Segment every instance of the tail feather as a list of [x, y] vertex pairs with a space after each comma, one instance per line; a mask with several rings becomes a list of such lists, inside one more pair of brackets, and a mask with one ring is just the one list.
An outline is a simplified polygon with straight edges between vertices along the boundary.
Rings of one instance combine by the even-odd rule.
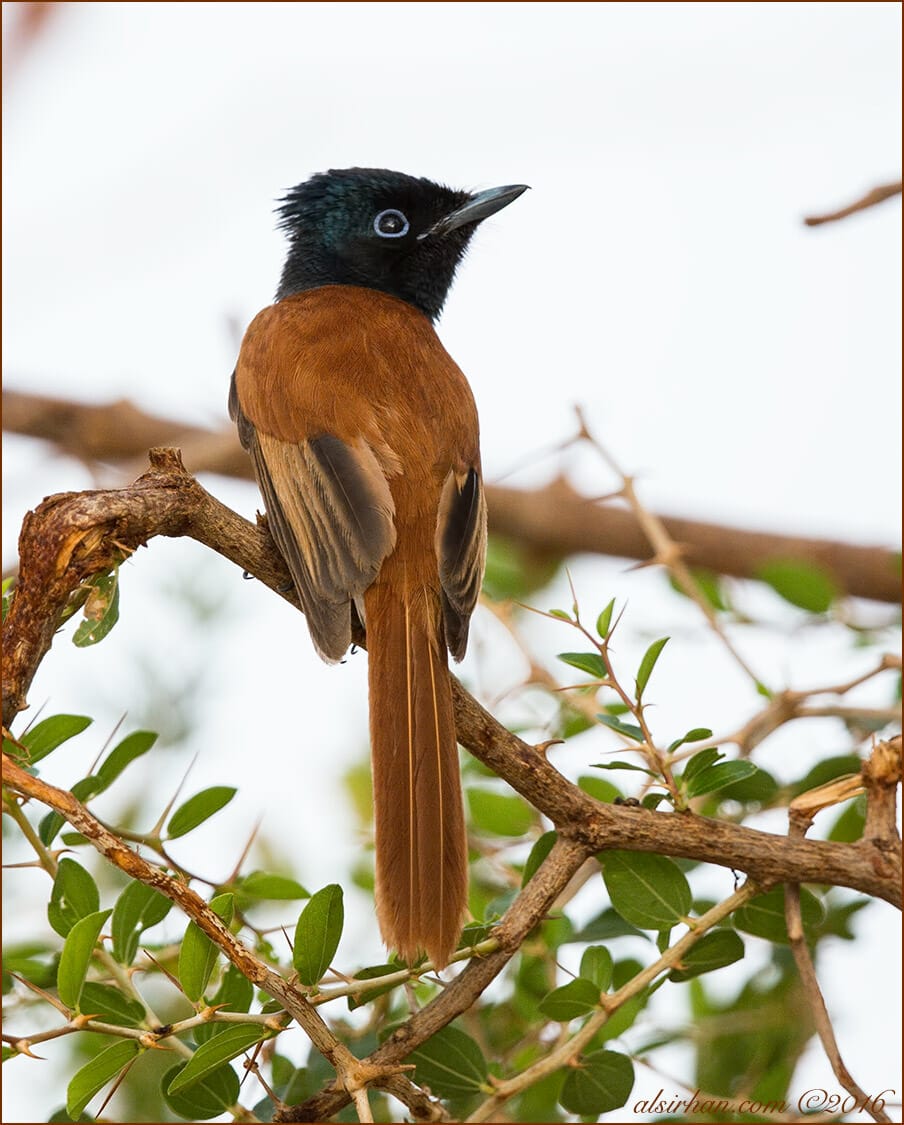
[[467, 897], [467, 852], [450, 681], [439, 619], [441, 609], [423, 598], [398, 593], [379, 582], [366, 593], [376, 845], [376, 901], [378, 922], [385, 942], [410, 963], [423, 950], [438, 967], [447, 964], [460, 935]]

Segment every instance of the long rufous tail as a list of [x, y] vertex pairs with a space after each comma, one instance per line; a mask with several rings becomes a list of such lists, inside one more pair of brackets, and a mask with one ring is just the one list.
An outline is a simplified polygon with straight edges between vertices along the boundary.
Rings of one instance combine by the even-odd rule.
[[438, 968], [447, 964], [459, 940], [467, 899], [467, 850], [451, 689], [438, 601], [427, 591], [414, 592], [379, 581], [365, 594], [368, 643], [371, 745], [374, 788], [376, 852], [376, 911], [384, 942], [411, 963], [424, 951]]

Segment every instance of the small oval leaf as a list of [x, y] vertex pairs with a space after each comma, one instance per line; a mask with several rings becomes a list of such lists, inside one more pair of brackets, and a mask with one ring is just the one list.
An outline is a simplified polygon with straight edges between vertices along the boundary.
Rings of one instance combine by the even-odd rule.
[[472, 1095], [483, 1090], [487, 1080], [487, 1064], [482, 1051], [476, 1042], [458, 1028], [447, 1026], [429, 1039], [408, 1057], [415, 1063], [415, 1081], [420, 1085], [429, 1086], [433, 1094], [442, 1097], [459, 1097]]
[[619, 1108], [625, 1104], [632, 1091], [634, 1083], [634, 1072], [632, 1060], [623, 1054], [606, 1050], [599, 1050], [582, 1057], [577, 1068], [569, 1069], [559, 1099], [560, 1104], [570, 1113], [584, 1117], [596, 1117]]
[[172, 1095], [193, 1085], [211, 1074], [252, 1046], [265, 1039], [272, 1037], [273, 1032], [259, 1024], [229, 1024], [221, 1033], [199, 1046], [184, 1068], [174, 1076], [167, 1089], [168, 1094]]
[[125, 888], [114, 906], [111, 927], [114, 957], [122, 964], [130, 966], [135, 957], [142, 932], [163, 920], [171, 909], [173, 903], [150, 886], [134, 881]]
[[551, 831], [545, 833], [537, 839], [532, 848], [525, 863], [522, 876], [522, 887], [526, 885], [539, 868], [550, 852], [557, 839], [557, 832]]
[[[779, 944], [789, 944], [789, 939], [785, 918], [783, 889], [779, 887], [765, 894], [754, 897], [736, 911], [732, 918], [735, 928]], [[800, 895], [801, 915], [805, 936], [812, 937], [813, 930], [823, 921], [825, 913], [823, 906], [806, 888], [801, 888]]]
[[91, 875], [74, 860], [64, 856], [59, 862], [52, 889], [47, 911], [48, 919], [52, 928], [64, 939], [78, 921], [98, 911], [100, 902], [99, 891]]
[[[32, 765], [87, 728], [93, 721], [90, 717], [64, 714], [49, 717], [39, 722], [23, 734], [19, 741], [28, 751], [26, 761]], [[17, 748], [12, 744], [12, 753], [18, 757]]]
[[90, 960], [102, 928], [112, 911], [106, 910], [91, 914], [77, 922], [71, 929], [63, 945], [57, 974], [58, 992], [61, 1000], [69, 1009], [78, 1010], [80, 997]]
[[598, 856], [603, 868], [603, 875], [613, 906], [624, 919], [643, 929], [662, 930], [677, 923], [688, 914], [692, 903], [692, 896], [689, 884], [678, 866], [669, 858], [653, 854], [612, 851]]
[[599, 993], [607, 990], [612, 980], [613, 964], [613, 959], [611, 954], [605, 946], [597, 945], [588, 947], [583, 953], [580, 966], [580, 977], [592, 982]]
[[97, 770], [96, 776], [101, 781], [103, 790], [107, 788], [125, 769], [130, 763], [149, 751], [159, 737], [155, 732], [140, 730], [127, 735], [111, 752]]
[[296, 900], [310, 897], [309, 892], [298, 882], [290, 878], [275, 874], [259, 871], [254, 871], [240, 879], [239, 888], [243, 894], [251, 898], [270, 900]]
[[115, 1042], [97, 1055], [74, 1075], [67, 1088], [67, 1112], [71, 1120], [78, 1120], [91, 1098], [97, 1093], [140, 1053], [141, 1049], [137, 1041], [133, 1039], [126, 1039]]
[[696, 976], [724, 967], [743, 958], [745, 950], [743, 941], [735, 931], [727, 929], [716, 929], [702, 936], [683, 957], [680, 967], [671, 972], [668, 979], [674, 982], [684, 981]]
[[472, 818], [476, 826], [483, 831], [502, 836], [523, 836], [536, 823], [537, 815], [534, 809], [520, 797], [496, 793], [488, 789], [468, 788], [467, 793], [468, 806]]
[[83, 584], [90, 589], [83, 608], [84, 619], [75, 630], [72, 640], [75, 647], [88, 647], [99, 642], [107, 636], [119, 619], [119, 592], [118, 569], [114, 568], [110, 574], [97, 574]]
[[838, 595], [837, 585], [827, 572], [812, 564], [793, 559], [789, 560], [773, 560], [761, 566], [757, 576], [766, 583], [785, 600], [799, 608], [815, 614], [822, 614], [827, 612]]
[[[194, 1002], [200, 1002], [216, 962], [219, 950], [214, 943], [194, 922], [190, 922], [180, 947], [178, 965], [178, 975], [180, 983], [187, 998]], [[226, 893], [216, 896], [209, 904], [210, 909], [228, 925], [232, 920], [234, 912], [234, 895]]]
[[174, 812], [167, 826], [166, 834], [169, 839], [177, 838], [188, 833], [216, 813], [232, 800], [236, 792], [235, 787], [217, 786], [201, 791], [190, 798]]
[[567, 652], [558, 654], [557, 659], [568, 665], [586, 673], [596, 679], [606, 679], [608, 672], [604, 661], [600, 653], [582, 653]]
[[302, 983], [309, 986], [316, 985], [329, 967], [339, 945], [344, 921], [343, 891], [339, 885], [333, 884], [323, 888], [312, 897], [301, 913], [296, 927], [293, 954], [293, 962]]
[[636, 678], [636, 697], [640, 699], [646, 687], [652, 671], [664, 647], [670, 638], [666, 636], [653, 642], [646, 651], [641, 661]]
[[539, 1002], [539, 1011], [546, 1017], [557, 1022], [567, 1022], [585, 1015], [599, 1006], [601, 989], [597, 988], [589, 979], [577, 978], [552, 991]]
[[730, 761], [720, 762], [703, 769], [693, 777], [687, 786], [686, 791], [688, 797], [694, 797], [717, 791], [740, 781], [750, 778], [758, 772], [757, 768], [751, 761]]
[[614, 597], [603, 610], [597, 619], [596, 628], [598, 634], [604, 641], [608, 638], [615, 601]]
[[240, 1080], [232, 1067], [226, 1065], [210, 1073], [187, 1088], [171, 1094], [169, 1088], [188, 1064], [183, 1062], [170, 1070], [164, 1076], [161, 1087], [165, 1102], [177, 1115], [188, 1121], [206, 1121], [223, 1113], [238, 1101], [240, 1089]]

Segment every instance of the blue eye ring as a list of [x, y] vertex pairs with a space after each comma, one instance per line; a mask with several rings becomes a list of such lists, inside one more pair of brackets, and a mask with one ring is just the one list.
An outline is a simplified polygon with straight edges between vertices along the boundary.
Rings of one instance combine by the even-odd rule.
[[402, 238], [407, 234], [410, 228], [410, 223], [406, 216], [397, 209], [391, 208], [382, 211], [375, 216], [373, 223], [373, 229], [380, 238]]

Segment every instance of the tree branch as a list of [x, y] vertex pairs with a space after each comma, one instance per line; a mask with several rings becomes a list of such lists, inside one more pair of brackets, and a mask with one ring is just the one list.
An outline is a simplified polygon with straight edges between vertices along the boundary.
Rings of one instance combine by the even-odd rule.
[[840, 220], [860, 211], [867, 209], [896, 196], [902, 193], [902, 181], [898, 181], [879, 186], [871, 190], [858, 200], [840, 209], [827, 213], [809, 216], [804, 219], [804, 223], [808, 226], [815, 226]]
[[[285, 1108], [282, 1120], [323, 1120], [348, 1103], [355, 1090], [369, 1084], [384, 1087], [421, 1113], [432, 1113], [429, 1101], [421, 1102], [398, 1073], [398, 1063], [443, 1026], [470, 1007], [511, 958], [588, 857], [604, 849], [619, 848], [692, 858], [743, 871], [762, 889], [781, 881], [835, 883], [900, 904], [900, 851], [887, 836], [889, 768], [863, 782], [880, 786], [882, 817], [875, 816], [876, 833], [854, 844], [843, 844], [782, 837], [686, 813], [667, 813], [601, 804], [560, 775], [542, 753], [505, 729], [453, 679], [453, 693], [459, 741], [552, 821], [560, 834], [553, 850], [492, 933], [498, 946], [486, 956], [473, 958], [459, 976], [365, 1060], [357, 1060], [331, 1033], [312, 1005], [285, 980], [253, 957], [189, 887], [147, 863], [100, 825], [72, 795], [42, 782], [5, 757], [4, 780], [14, 791], [39, 799], [56, 809], [118, 867], [175, 900], [245, 974], [284, 1004], [335, 1067], [341, 1078], [300, 1107]], [[176, 450], [156, 449], [150, 453], [151, 469], [129, 488], [51, 496], [25, 519], [20, 540], [21, 574], [3, 630], [5, 654], [3, 694], [5, 727], [25, 705], [30, 683], [66, 609], [85, 580], [107, 570], [156, 535], [193, 537], [234, 562], [297, 606], [288, 573], [263, 523], [253, 526], [216, 500], [186, 472]]]
[[[180, 444], [184, 463], [191, 473], [210, 472], [241, 478], [251, 478], [250, 461], [240, 447], [233, 428], [211, 431], [143, 413], [126, 400], [100, 406], [7, 390], [3, 391], [3, 430], [50, 441], [60, 449], [89, 464], [117, 462], [132, 475], [142, 470], [136, 463], [150, 446]], [[672, 516], [656, 516], [671, 541], [680, 547], [685, 564], [736, 577], [756, 579], [768, 561], [795, 559], [805, 560], [829, 573], [841, 590], [851, 595], [897, 604], [900, 596], [900, 554], [887, 548], [746, 530]], [[491, 531], [546, 554], [561, 557], [587, 552], [648, 561], [655, 553], [634, 513], [616, 505], [599, 503], [580, 495], [561, 478], [540, 489], [528, 491], [488, 485], [487, 494]]]

